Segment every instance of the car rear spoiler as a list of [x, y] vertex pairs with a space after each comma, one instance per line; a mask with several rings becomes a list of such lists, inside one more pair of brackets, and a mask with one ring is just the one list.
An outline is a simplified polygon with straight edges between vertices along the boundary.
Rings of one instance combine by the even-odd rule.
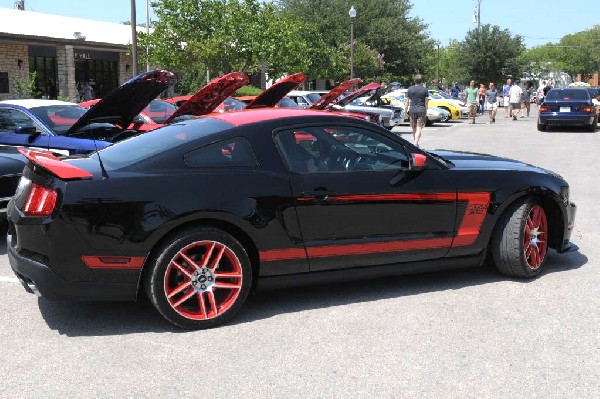
[[90, 173], [63, 161], [48, 151], [38, 150], [23, 147], [19, 147], [18, 150], [23, 156], [33, 163], [61, 179], [65, 180], [86, 179], [94, 176]]

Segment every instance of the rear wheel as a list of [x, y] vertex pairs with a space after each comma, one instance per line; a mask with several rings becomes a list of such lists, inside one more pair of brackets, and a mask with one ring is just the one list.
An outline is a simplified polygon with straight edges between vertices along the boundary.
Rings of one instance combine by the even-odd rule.
[[538, 275], [546, 258], [548, 247], [547, 239], [549, 235], [548, 228], [548, 222], [545, 210], [540, 204], [531, 199], [526, 199], [516, 203], [501, 216], [492, 238], [492, 252], [494, 261], [499, 271], [509, 276], [531, 278]]
[[240, 243], [232, 236], [222, 230], [210, 227], [202, 227], [182, 233], [161, 247], [156, 258], [145, 272], [144, 281], [146, 291], [151, 301], [164, 318], [176, 325], [188, 329], [200, 329], [218, 326], [229, 320], [238, 312], [248, 295], [252, 281], [252, 269], [248, 255]]
[[545, 124], [537, 123], [537, 130], [540, 131], [546, 131], [546, 126]]
[[591, 125], [586, 125], [586, 130], [589, 132], [595, 132], [596, 124], [595, 120], [594, 123], [590, 124]]

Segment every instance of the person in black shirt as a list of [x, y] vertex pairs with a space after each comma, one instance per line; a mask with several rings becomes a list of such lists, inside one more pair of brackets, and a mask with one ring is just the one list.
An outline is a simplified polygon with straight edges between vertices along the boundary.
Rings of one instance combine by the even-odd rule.
[[414, 81], [414, 85], [410, 86], [406, 94], [405, 105], [405, 109], [408, 113], [413, 134], [413, 143], [418, 147], [423, 128], [426, 122], [426, 115], [429, 97], [427, 89], [422, 84], [422, 75], [415, 75]]

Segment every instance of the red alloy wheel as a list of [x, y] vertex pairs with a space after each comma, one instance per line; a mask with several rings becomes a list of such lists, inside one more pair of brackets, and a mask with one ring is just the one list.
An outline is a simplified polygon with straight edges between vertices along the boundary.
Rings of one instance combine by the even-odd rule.
[[164, 278], [164, 292], [169, 304], [175, 312], [186, 318], [194, 320], [201, 320], [212, 319], [223, 314], [229, 310], [239, 296], [242, 286], [242, 267], [240, 261], [231, 248], [222, 243], [215, 241], [198, 241], [185, 246], [172, 258], [167, 267]]
[[547, 253], [547, 239], [548, 227], [546, 214], [543, 208], [539, 205], [535, 205], [531, 209], [526, 219], [526, 223], [524, 229], [524, 254], [527, 263], [532, 270], [535, 270], [539, 268], [543, 262]]

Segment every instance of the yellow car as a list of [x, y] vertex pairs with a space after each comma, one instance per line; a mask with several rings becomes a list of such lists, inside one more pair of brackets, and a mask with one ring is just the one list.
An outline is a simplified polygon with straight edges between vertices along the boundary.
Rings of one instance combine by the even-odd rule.
[[[450, 112], [452, 120], [459, 120], [462, 116], [462, 112], [460, 107], [453, 103], [442, 98], [436, 98], [430, 95], [428, 105], [432, 107], [440, 108]], [[387, 94], [385, 95], [388, 97], [394, 97], [398, 101], [404, 103], [405, 98], [407, 89], [400, 89]]]

